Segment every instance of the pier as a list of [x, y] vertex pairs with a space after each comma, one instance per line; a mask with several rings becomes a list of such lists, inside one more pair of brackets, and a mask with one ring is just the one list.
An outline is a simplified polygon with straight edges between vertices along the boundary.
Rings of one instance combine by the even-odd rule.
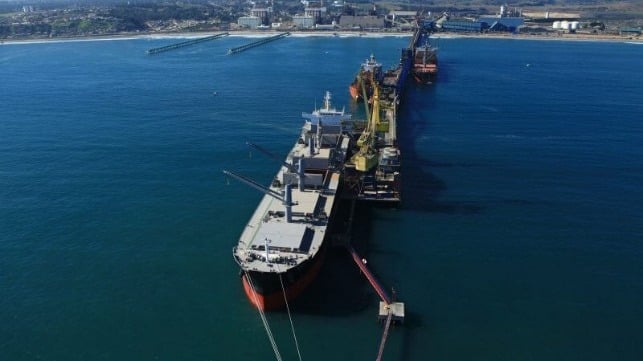
[[[347, 233], [339, 243], [349, 252], [354, 262], [368, 281], [381, 300], [379, 303], [378, 318], [384, 325], [376, 359], [378, 361], [382, 360], [391, 325], [395, 323], [403, 323], [405, 318], [405, 303], [396, 301], [395, 290], [390, 296], [368, 268], [366, 259], [360, 256], [350, 243], [350, 238], [356, 201], [385, 204], [395, 204], [401, 202], [400, 189], [400, 152], [397, 142], [397, 122], [398, 108], [403, 100], [404, 88], [414, 61], [413, 54], [421, 38], [421, 30], [417, 29], [407, 48], [402, 49], [399, 63], [396, 68], [385, 72], [380, 83], [372, 80], [371, 87], [373, 91], [370, 100], [362, 77], [359, 72], [356, 80], [361, 85], [362, 97], [367, 117], [366, 126], [360, 135], [359, 129], [353, 135], [356, 140], [355, 156], [351, 159], [352, 163], [345, 167], [344, 182], [347, 191], [345, 197], [351, 201]], [[375, 161], [369, 166], [368, 161], [369, 153], [375, 153]]]
[[381, 361], [388, 336], [391, 324], [395, 322], [403, 323], [405, 315], [405, 305], [401, 302], [396, 302], [396, 298], [395, 291], [392, 292], [392, 296], [389, 295], [375, 277], [368, 267], [366, 259], [361, 257], [350, 243], [350, 235], [354, 216], [356, 199], [352, 199], [350, 209], [348, 220], [348, 228], [344, 237], [340, 237], [336, 245], [344, 248], [350, 253], [351, 257], [360, 270], [364, 275], [380, 298], [378, 314], [378, 319], [384, 322], [384, 327], [380, 343], [376, 360]]
[[368, 268], [366, 264], [366, 260], [358, 255], [356, 251], [351, 245], [347, 245], [346, 247], [353, 259], [356, 264], [372, 286], [383, 302], [387, 304], [391, 304], [391, 298], [384, 290], [375, 278]]
[[382, 301], [379, 304], [378, 317], [380, 321], [384, 321], [384, 328], [378, 351], [376, 360], [379, 361], [382, 359], [385, 346], [389, 333], [390, 327], [393, 322], [404, 322], [405, 310], [404, 303], [400, 302], [395, 302], [395, 300], [389, 296], [368, 268], [366, 260], [360, 256], [350, 244], [346, 244], [345, 246], [355, 263], [379, 296]]
[[290, 35], [290, 32], [287, 32], [279, 34], [270, 37], [261, 39], [241, 46], [228, 49], [228, 55], [236, 54], [255, 47], [266, 44], [273, 41], [283, 38]]
[[154, 48], [147, 50], [147, 54], [151, 55], [176, 49], [196, 44], [203, 42], [217, 39], [229, 35], [228, 31], [223, 33], [220, 33], [215, 35], [194, 39], [189, 40], [169, 45], [161, 47]]

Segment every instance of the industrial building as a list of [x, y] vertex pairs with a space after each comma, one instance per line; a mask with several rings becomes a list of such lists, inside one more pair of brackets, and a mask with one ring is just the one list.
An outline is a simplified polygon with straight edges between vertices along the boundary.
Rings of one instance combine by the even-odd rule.
[[383, 18], [379, 18], [376, 16], [359, 16], [341, 15], [339, 23], [340, 28], [345, 29], [361, 30], [372, 29], [382, 29], [386, 26]]
[[261, 18], [260, 18], [256, 16], [244, 16], [238, 18], [237, 22], [240, 27], [250, 28], [251, 29], [256, 29], [260, 24], [261, 26]]
[[511, 32], [513, 33], [518, 32], [520, 27], [524, 25], [524, 19], [521, 17], [492, 17], [480, 17], [478, 22], [485, 24], [484, 28], [488, 31], [492, 31]]
[[314, 27], [316, 22], [315, 23], [315, 18], [309, 15], [296, 15], [292, 17], [293, 24], [298, 28], [305, 29], [310, 29]]

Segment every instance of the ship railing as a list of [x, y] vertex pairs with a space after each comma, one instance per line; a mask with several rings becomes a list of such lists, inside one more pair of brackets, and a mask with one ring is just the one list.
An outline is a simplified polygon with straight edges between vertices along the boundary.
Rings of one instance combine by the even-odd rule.
[[238, 256], [237, 255], [237, 246], [235, 246], [232, 248], [232, 252], [233, 258], [235, 261], [239, 266], [240, 267], [242, 267], [241, 263], [242, 263]]
[[[282, 253], [304, 254], [308, 252], [303, 251], [298, 248], [292, 247], [269, 246], [269, 250], [271, 251], [284, 252]], [[253, 245], [249, 248], [253, 251], [258, 251], [265, 252], [265, 246], [263, 245]]]

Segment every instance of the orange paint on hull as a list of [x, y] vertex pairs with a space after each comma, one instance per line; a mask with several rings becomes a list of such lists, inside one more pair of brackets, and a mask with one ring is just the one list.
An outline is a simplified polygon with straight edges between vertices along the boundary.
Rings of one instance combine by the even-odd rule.
[[359, 92], [356, 86], [355, 85], [351, 85], [350, 87], [349, 85], [349, 90], [351, 95], [354, 100], [358, 100], [360, 97]]

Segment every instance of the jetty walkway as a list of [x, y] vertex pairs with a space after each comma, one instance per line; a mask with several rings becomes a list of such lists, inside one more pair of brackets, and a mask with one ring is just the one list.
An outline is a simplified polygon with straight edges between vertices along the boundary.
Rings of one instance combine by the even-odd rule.
[[147, 54], [155, 54], [172, 50], [192, 45], [203, 42], [217, 39], [229, 35], [228, 31], [210, 36], [194, 39], [189, 40], [169, 45], [161, 47], [154, 48], [147, 50]]
[[290, 35], [290, 32], [286, 32], [258, 40], [241, 46], [232, 48], [228, 50], [228, 55], [236, 54], [255, 47], [283, 38]]

